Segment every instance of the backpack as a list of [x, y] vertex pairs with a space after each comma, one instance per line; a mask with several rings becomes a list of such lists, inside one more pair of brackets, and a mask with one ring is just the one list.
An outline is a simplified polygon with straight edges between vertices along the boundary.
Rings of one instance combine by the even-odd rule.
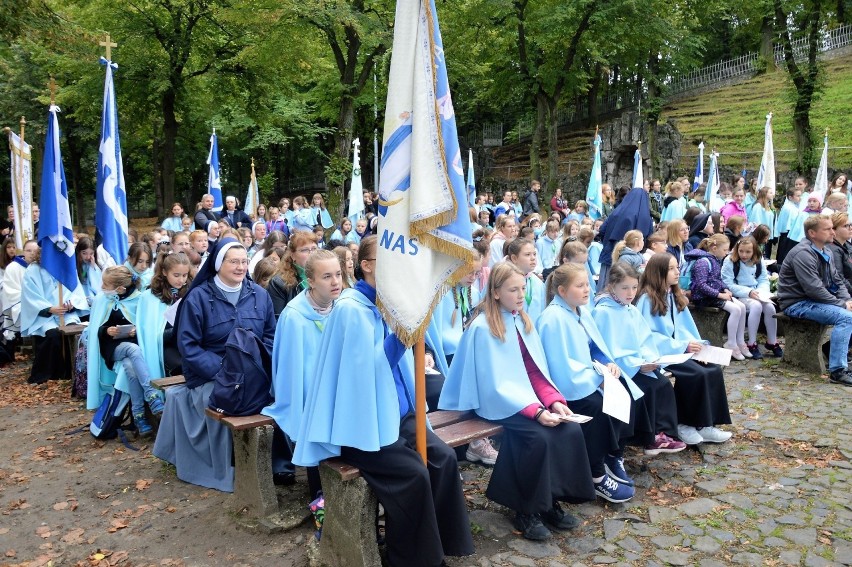
[[130, 394], [113, 389], [110, 393], [106, 395], [93, 417], [89, 427], [91, 434], [98, 439], [112, 439], [118, 436], [119, 430], [132, 428], [132, 420], [130, 408]]
[[237, 327], [230, 332], [225, 345], [225, 352], [220, 369], [214, 377], [214, 386], [209, 398], [208, 407], [219, 413], [231, 416], [246, 416], [256, 414], [272, 402], [271, 387], [271, 356], [262, 342], [251, 330]]
[[[740, 261], [736, 261], [738, 262], [733, 262], [733, 269], [734, 279], [733, 277], [734, 284], [738, 285], [738, 277], [740, 270]], [[762, 273], [762, 260], [758, 260], [756, 264], [755, 281], [759, 279]]]
[[[682, 290], [686, 291], [691, 289], [692, 277], [692, 271], [695, 264], [697, 260], [688, 260], [684, 265], [684, 269], [680, 271], [679, 282], [679, 286]], [[709, 259], [703, 258], [707, 260], [709, 264]]]

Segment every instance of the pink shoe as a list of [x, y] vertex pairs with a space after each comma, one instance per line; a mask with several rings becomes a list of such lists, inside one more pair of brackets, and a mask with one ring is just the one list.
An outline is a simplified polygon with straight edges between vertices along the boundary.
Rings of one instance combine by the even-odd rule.
[[686, 448], [686, 444], [682, 442], [671, 438], [664, 433], [658, 433], [655, 437], [655, 442], [645, 447], [644, 454], [650, 456], [655, 456], [664, 453], [674, 453], [682, 451]]
[[748, 345], [744, 344], [740, 344], [742, 345], [738, 345], [741, 353], [745, 358], [752, 358], [753, 355], [751, 353], [748, 347]]
[[745, 360], [744, 356], [737, 345], [729, 344], [727, 343], [722, 346], [725, 348], [731, 350], [732, 354], [732, 358], [740, 361]]

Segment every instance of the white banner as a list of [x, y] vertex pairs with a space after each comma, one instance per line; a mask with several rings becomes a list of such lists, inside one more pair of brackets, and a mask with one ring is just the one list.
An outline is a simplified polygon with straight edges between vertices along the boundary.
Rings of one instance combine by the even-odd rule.
[[17, 248], [22, 250], [24, 244], [27, 240], [36, 238], [33, 228], [32, 205], [31, 148], [26, 142], [22, 142], [19, 136], [13, 132], [9, 133], [9, 143], [11, 154], [11, 174], [12, 200], [14, 211], [15, 239]]

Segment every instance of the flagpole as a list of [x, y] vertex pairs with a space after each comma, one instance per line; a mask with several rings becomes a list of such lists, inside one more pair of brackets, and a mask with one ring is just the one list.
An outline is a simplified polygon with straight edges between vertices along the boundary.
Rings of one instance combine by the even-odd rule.
[[[55, 104], [56, 84], [54, 78], [50, 77], [49, 85], [50, 93], [50, 105], [52, 108]], [[63, 294], [63, 285], [61, 281], [58, 281], [58, 300], [60, 308], [64, 305]], [[58, 315], [59, 325], [62, 328], [65, 324], [64, 312]]]
[[[23, 196], [22, 192], [24, 157], [25, 131], [26, 120], [24, 116], [21, 116], [20, 123], [20, 150], [18, 162], [17, 182], [16, 185], [18, 200], [18, 210], [20, 219], [19, 228], [20, 230], [23, 226]], [[27, 232], [23, 233], [25, 237], [24, 241], [29, 240], [32, 236]], [[32, 209], [32, 201], [31, 199], [32, 193], [30, 193], [30, 212]]]
[[[425, 466], [427, 463], [426, 420], [425, 370], [425, 337], [421, 337], [414, 345], [415, 373], [415, 407], [416, 429], [416, 446]], [[426, 323], [428, 325], [431, 315], [427, 316]]]

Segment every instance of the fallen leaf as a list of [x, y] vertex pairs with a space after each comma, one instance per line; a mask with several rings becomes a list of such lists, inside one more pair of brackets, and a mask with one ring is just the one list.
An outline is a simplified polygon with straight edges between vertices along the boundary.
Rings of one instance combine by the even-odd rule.
[[16, 551], [13, 549], [9, 549], [5, 551], [5, 556], [11, 558], [16, 556]]
[[176, 508], [174, 506], [170, 506], [165, 509], [168, 513], [172, 513], [176, 512]]
[[146, 489], [150, 487], [153, 481], [154, 480], [148, 479], [140, 479], [136, 481], [135, 486], [137, 490], [141, 491]]
[[3, 535], [9, 532], [10, 531], [9, 528], [0, 528], [0, 535]]
[[85, 530], [81, 528], [77, 528], [70, 531], [61, 537], [61, 541], [68, 543], [75, 544], [79, 544], [83, 542], [82, 536]]
[[41, 537], [44, 538], [48, 538], [51, 534], [49, 526], [41, 526], [36, 529], [35, 533]]
[[113, 533], [119, 530], [127, 527], [128, 525], [124, 520], [116, 518], [112, 520], [110, 524], [110, 528], [107, 530], [109, 533]]
[[53, 509], [58, 511], [61, 510], [68, 508], [69, 504], [68, 502], [60, 502], [53, 505]]

